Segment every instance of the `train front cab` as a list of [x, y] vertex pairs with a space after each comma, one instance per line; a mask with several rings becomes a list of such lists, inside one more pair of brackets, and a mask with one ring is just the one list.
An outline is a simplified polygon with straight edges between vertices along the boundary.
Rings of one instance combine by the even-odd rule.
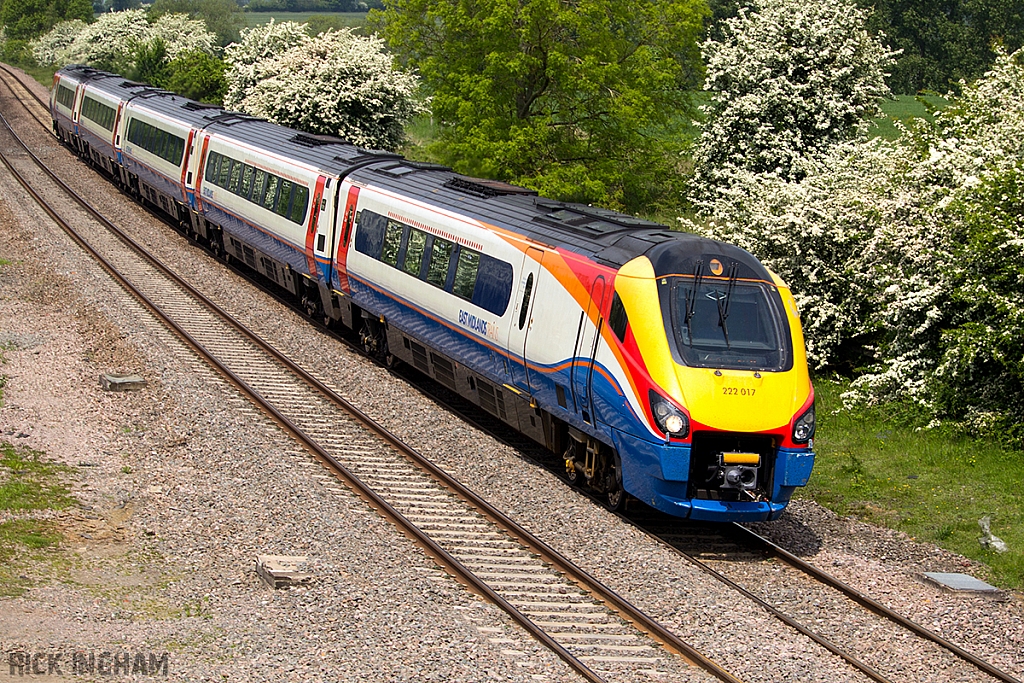
[[655, 251], [622, 266], [614, 283], [630, 321], [633, 338], [650, 380], [646, 418], [655, 429], [639, 434], [630, 429], [615, 429], [615, 448], [623, 457], [623, 486], [631, 495], [664, 512], [696, 520], [723, 521], [766, 521], [780, 516], [797, 486], [806, 485], [813, 463], [814, 402], [798, 315], [789, 289], [742, 250], [707, 242], [726, 253], [702, 253], [686, 259]]

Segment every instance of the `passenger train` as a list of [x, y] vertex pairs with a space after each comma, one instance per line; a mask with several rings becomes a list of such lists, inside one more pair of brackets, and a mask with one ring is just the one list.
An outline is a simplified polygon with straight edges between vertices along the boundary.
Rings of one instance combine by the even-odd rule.
[[50, 107], [56, 136], [134, 197], [164, 212], [216, 255], [245, 265], [293, 295], [312, 317], [357, 331], [366, 350], [388, 364], [406, 362], [564, 458], [568, 480], [596, 491], [615, 509], [631, 496], [672, 515], [696, 520], [755, 521], [778, 518], [796, 488], [806, 484], [813, 466], [814, 400], [797, 309], [788, 286], [743, 249], [604, 209], [546, 199], [529, 190], [504, 183], [465, 177], [442, 167], [355, 146], [337, 138], [303, 133], [76, 64], [62, 69], [54, 77]]

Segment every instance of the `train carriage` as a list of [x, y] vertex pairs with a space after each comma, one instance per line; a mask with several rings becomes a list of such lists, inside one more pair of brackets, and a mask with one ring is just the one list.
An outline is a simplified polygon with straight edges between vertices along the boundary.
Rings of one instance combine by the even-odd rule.
[[[121, 158], [121, 183], [133, 193], [183, 223], [189, 220], [188, 197], [184, 187], [187, 172], [194, 149], [193, 140], [196, 128], [205, 124], [211, 107], [192, 102], [187, 99], [159, 89], [148, 88], [137, 91], [128, 97], [123, 107], [120, 130]], [[220, 108], [211, 108], [218, 113]]]
[[[348, 271], [354, 300], [388, 321], [387, 353], [411, 362], [566, 457], [570, 474], [618, 497], [623, 489], [659, 509], [694, 518], [767, 519], [778, 515], [795, 487], [804, 484], [814, 455], [806, 441], [794, 443], [791, 432], [794, 415], [812, 409], [813, 401], [795, 310], [787, 288], [744, 251], [717, 242], [672, 232], [662, 226], [603, 210], [550, 201], [518, 188], [463, 178], [447, 171], [397, 163], [386, 169], [371, 167], [353, 174], [352, 181], [363, 186], [361, 196], [388, 195], [391, 228], [411, 206], [423, 206], [435, 223], [422, 225], [456, 243], [448, 252], [448, 275], [436, 277], [435, 288], [415, 288], [415, 279], [427, 280], [435, 234], [416, 247], [418, 268], [407, 266], [413, 230], [398, 231], [390, 253], [384, 236], [359, 243], [366, 228], [378, 232], [378, 205], [362, 202]], [[490, 254], [500, 254], [512, 275], [506, 309], [489, 313], [461, 305], [457, 316], [451, 304], [459, 257], [467, 241], [490, 244]], [[687, 431], [671, 434], [659, 421], [657, 410], [686, 420]], [[693, 313], [675, 312], [681, 282], [690, 282]], [[722, 321], [716, 299], [728, 296], [733, 320], [730, 340], [727, 310]], [[691, 329], [697, 339], [679, 345], [678, 328]], [[721, 378], [709, 392], [700, 386], [706, 377]], [[366, 255], [388, 264], [366, 268]], [[417, 355], [409, 351], [410, 343], [425, 347]]]
[[[365, 150], [328, 136], [314, 136], [110, 78], [95, 82], [122, 89], [120, 128], [125, 148], [115, 178], [164, 211], [215, 253], [239, 261], [283, 286], [315, 317], [356, 330], [366, 350], [388, 363], [407, 362], [563, 457], [569, 479], [606, 494], [612, 508], [622, 505], [628, 494], [672, 515], [707, 520], [765, 520], [781, 515], [795, 488], [806, 484], [813, 462], [814, 402], [797, 311], [790, 290], [751, 255], [735, 247], [606, 210], [545, 199], [524, 188], [461, 176], [444, 167], [408, 161], [394, 154]], [[57, 74], [52, 104], [55, 132], [73, 146], [84, 145], [82, 129], [69, 127], [81, 112], [82, 75], [75, 66]]]
[[118, 76], [86, 67], [76, 67], [55, 73], [50, 104], [54, 133], [108, 175], [113, 176], [119, 167], [116, 148], [119, 120], [122, 105], [131, 95], [130, 89], [124, 87], [126, 81]]

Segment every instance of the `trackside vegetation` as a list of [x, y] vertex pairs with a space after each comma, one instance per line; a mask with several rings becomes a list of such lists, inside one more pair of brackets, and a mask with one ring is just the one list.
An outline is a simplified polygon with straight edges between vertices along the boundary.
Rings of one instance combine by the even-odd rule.
[[42, 452], [13, 445], [8, 442], [0, 442], [0, 512], [16, 513], [15, 517], [0, 523], [0, 596], [15, 596], [23, 593], [31, 581], [22, 576], [23, 566], [38, 558], [40, 553], [59, 544], [63, 537], [54, 521], [35, 518], [32, 513], [41, 510], [61, 510], [75, 503], [65, 480], [72, 469], [66, 466], [46, 461]]
[[[1021, 488], [1021, 473], [1024, 469], [1024, 454], [987, 439], [973, 439], [956, 430], [946, 428], [920, 429], [921, 409], [909, 404], [890, 404], [883, 406], [846, 409], [841, 396], [848, 388], [848, 381], [820, 377], [815, 383], [818, 412], [817, 458], [809, 486], [797, 495], [814, 500], [842, 515], [854, 515], [865, 521], [903, 531], [919, 541], [930, 542], [986, 564], [992, 569], [991, 581], [1003, 587], [1024, 590], [1024, 492]], [[982, 536], [979, 519], [990, 516], [992, 533], [1007, 543], [1010, 550], [1002, 554], [982, 546], [978, 539]]]

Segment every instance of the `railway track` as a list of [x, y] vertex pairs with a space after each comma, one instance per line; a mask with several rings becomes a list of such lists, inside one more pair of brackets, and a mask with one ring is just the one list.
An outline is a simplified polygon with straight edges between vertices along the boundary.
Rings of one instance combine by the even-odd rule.
[[[478, 592], [505, 608], [520, 623], [590, 680], [602, 679], [593, 669], [615, 674], [644, 667], [665, 671], [674, 659], [670, 652], [685, 653], [700, 664], [700, 655], [669, 633], [658, 644], [643, 634], [652, 630], [622, 608], [610, 610], [602, 605], [616, 602], [584, 587], [589, 577], [558, 566], [557, 555], [551, 548], [531, 546], [514, 523], [503, 529], [493, 526], [500, 513], [478, 500], [459, 507], [450, 507], [454, 482], [441, 483], [422, 474], [433, 466], [423, 460], [414, 467], [418, 476], [407, 477], [403, 472], [410, 454], [401, 454], [401, 445], [384, 446], [387, 435], [379, 433], [367, 443], [355, 440], [363, 428], [341, 419], [330, 405], [322, 404], [325, 386], [307, 394], [296, 392], [295, 380], [281, 377], [261, 363], [238, 374], [228, 364], [226, 375], [238, 386], [279, 402], [263, 408], [294, 434], [312, 437], [307, 447], [358, 491], [363, 482], [373, 491], [359, 493], [413, 538], [420, 529], [432, 538], [418, 540], [440, 564]], [[802, 560], [762, 544], [763, 539], [727, 540], [721, 533], [698, 539], [679, 530], [689, 526], [633, 517], [633, 522], [763, 609], [858, 669], [868, 679], [877, 681], [902, 680], [897, 672], [887, 671], [887, 666], [859, 658], [806, 623], [822, 622], [814, 614], [794, 616], [771, 600], [763, 586], [751, 588], [730, 577], [729, 564], [760, 561], [768, 552], [798, 571], [810, 573], [874, 614], [906, 628], [950, 657], [966, 662], [980, 677], [963, 680], [999, 680], [1012, 683], [1019, 681], [966, 651], [913, 624], [813, 567], [800, 567]], [[231, 355], [214, 341], [209, 342], [214, 353]], [[734, 680], [726, 672], [716, 672], [719, 679]], [[32, 106], [30, 98], [18, 96], [27, 108]], [[460, 574], [467, 569], [474, 579]], [[242, 355], [254, 353], [252, 345]], [[202, 328], [203, 320], [192, 323]]]
[[[917, 623], [740, 524], [718, 525], [682, 522], [633, 500], [619, 517], [669, 548], [683, 559], [730, 589], [738, 592], [761, 609], [838, 657], [871, 680], [881, 683], [898, 680], [900, 652], [881, 652], [871, 657], [856, 655], [857, 645], [829, 633], [828, 625], [838, 614], [848, 623], [857, 619], [860, 631], [867, 633], [885, 623], [904, 631], [910, 640], [905, 646], [925, 648], [942, 669], [960, 669], [960, 680], [975, 682], [987, 680], [1017, 683], [1021, 681], [975, 654]], [[537, 446], [524, 442], [520, 436], [480, 409], [454, 397], [453, 403], [446, 388], [412, 372], [401, 375], [445, 408], [453, 410], [480, 429], [526, 454], [539, 464], [564, 477], [561, 461]], [[737, 566], [749, 567], [753, 564], [763, 567], [761, 582], [738, 576]], [[600, 506], [604, 500], [581, 491]], [[820, 617], [826, 612], [832, 615], [828, 620]]]
[[[504, 609], [519, 624], [587, 680], [603, 682], [605, 675], [633, 677], [638, 669], [693, 680], [739, 680], [432, 465], [428, 460], [385, 430], [319, 380], [272, 348], [148, 253], [44, 167], [4, 119], [3, 148], [18, 147], [17, 153], [3, 152], [0, 159], [44, 211], [126, 289], [253, 402], [290, 433], [325, 467], [423, 548], [437, 562], [460, 581]], [[15, 94], [26, 108], [33, 106], [23, 92]], [[5, 84], [13, 77], [4, 71]]]
[[[951, 680], [979, 681], [988, 680], [1016, 683], [1021, 681], [987, 661], [895, 611], [814, 565], [739, 524], [732, 524], [713, 529], [698, 525], [680, 525], [654, 511], [643, 509], [624, 516], [643, 531], [669, 546], [683, 558], [717, 580], [742, 593], [758, 606], [843, 659], [876, 682], [895, 680], [902, 651], [877, 651], [870, 657], [858, 657], [848, 654], [856, 649], [855, 643], [840, 643], [840, 639], [829, 634], [830, 626], [841, 620], [848, 630], [868, 634], [875, 628], [896, 627], [905, 633], [901, 648], [917, 647], [926, 649], [937, 667], [957, 672]], [[744, 566], [745, 572], [736, 572], [737, 566]], [[755, 572], [749, 571], [752, 566], [760, 569]]]

